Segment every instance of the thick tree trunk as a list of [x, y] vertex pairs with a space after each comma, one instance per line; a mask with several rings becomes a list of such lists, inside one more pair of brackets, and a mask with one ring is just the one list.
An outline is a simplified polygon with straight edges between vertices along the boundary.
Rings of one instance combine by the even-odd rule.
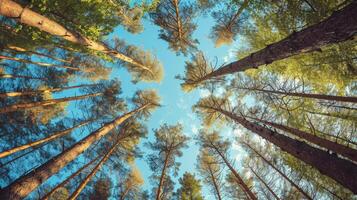
[[262, 65], [266, 65], [279, 60], [303, 53], [314, 51], [325, 45], [341, 42], [351, 39], [354, 37], [357, 31], [357, 1], [353, 1], [351, 3], [342, 9], [333, 13], [330, 17], [318, 23], [300, 31], [292, 34], [286, 38], [280, 41], [267, 46], [267, 47], [256, 52], [240, 60], [231, 63], [216, 70], [199, 80], [201, 81], [208, 80], [208, 79], [238, 72], [253, 68], [256, 68]]
[[0, 93], [0, 98], [11, 97], [21, 96], [28, 95], [33, 95], [37, 94], [46, 93], [57, 92], [66, 90], [80, 88], [85, 87], [99, 85], [97, 84], [81, 84], [83, 85], [71, 86], [60, 88], [56, 88], [40, 90], [31, 91], [13, 92]]
[[137, 113], [149, 106], [151, 104], [146, 104], [134, 110], [123, 115], [118, 117], [112, 121], [104, 125], [100, 128], [90, 134], [60, 154], [51, 159], [26, 175], [19, 178], [9, 185], [0, 191], [0, 199], [10, 199], [14, 200], [21, 199], [25, 198], [28, 194], [40, 185], [53, 175], [55, 174], [87, 149], [96, 141], [103, 137], [113, 129]]
[[257, 198], [245, 183], [241, 177], [238, 173], [232, 166], [225, 156], [214, 146], [214, 150], [217, 152], [224, 162], [229, 169], [233, 174], [237, 180], [237, 181], [241, 188], [246, 194], [249, 199], [253, 200], [257, 200]]
[[20, 75], [4, 74], [0, 74], [0, 79], [3, 78], [7, 78], [11, 79], [20, 78], [31, 79], [35, 80], [48, 81], [48, 79], [46, 78], [35, 77], [27, 76]]
[[156, 200], [160, 200], [161, 190], [164, 180], [166, 172], [166, 169], [168, 164], [170, 153], [171, 152], [167, 152], [165, 159], [163, 168], [161, 174], [159, 183], [158, 188], [156, 194]]
[[220, 189], [218, 186], [217, 181], [212, 171], [210, 164], [208, 164], [209, 166], [208, 165], [210, 175], [211, 177], [211, 179], [213, 183], [215, 191], [216, 191], [218, 200], [222, 200]]
[[308, 199], [310, 200], [314, 200], [303, 190], [293, 181], [288, 177], [280, 170], [276, 167], [269, 161], [256, 150], [251, 146], [247, 143], [245, 142], [241, 142], [244, 144], [252, 150], [262, 159], [270, 166], [275, 170], [286, 180], [302, 194]]
[[9, 60], [24, 63], [28, 64], [32, 64], [43, 67], [52, 67], [68, 69], [76, 71], [80, 71], [80, 68], [73, 67], [69, 66], [61, 65], [50, 64], [52, 63], [36, 62], [27, 60], [14, 57], [10, 57], [2, 55], [0, 55], [0, 61], [1, 59], [5, 60]]
[[75, 172], [72, 174], [59, 184], [57, 185], [49, 192], [44, 196], [40, 199], [43, 200], [48, 200], [51, 195], [58, 189], [65, 186], [68, 182], [78, 175], [85, 169], [92, 164], [97, 160], [98, 160], [99, 156], [95, 158], [83, 166]]
[[55, 132], [54, 134], [47, 137], [43, 139], [38, 140], [27, 144], [12, 148], [13, 149], [6, 150], [0, 153], [0, 158], [2, 158], [23, 150], [48, 142], [68, 134], [73, 130], [85, 125], [91, 122], [90, 119], [89, 121], [85, 121], [71, 128], [61, 131]]
[[63, 26], [54, 21], [31, 10], [29, 8], [23, 7], [19, 4], [11, 0], [0, 0], [0, 14], [7, 17], [17, 19], [21, 23], [34, 27], [38, 28], [42, 31], [46, 32], [52, 35], [60, 37], [68, 41], [85, 46], [86, 48], [104, 53], [129, 63], [145, 70], [149, 71], [152, 75], [154, 73], [148, 68], [129, 57], [109, 48], [103, 44], [91, 40], [83, 36], [78, 33], [71, 31], [67, 29]]
[[251, 118], [257, 121], [272, 127], [288, 132], [305, 140], [309, 142], [317, 145], [326, 149], [334, 152], [352, 160], [353, 161], [357, 162], [357, 150], [348, 147], [319, 137], [309, 133], [302, 131], [298, 129], [271, 122], [263, 120], [256, 118]]
[[55, 99], [46, 100], [38, 102], [22, 103], [10, 105], [2, 108], [0, 108], [0, 113], [6, 113], [11, 112], [28, 109], [37, 107], [41, 107], [45, 106], [54, 105], [59, 103], [71, 101], [84, 99], [89, 97], [93, 97], [103, 95], [102, 93], [93, 93], [95, 94], [90, 94], [74, 97], [69, 97], [65, 98]]
[[68, 199], [69, 200], [76, 200], [80, 193], [85, 187], [95, 174], [100, 170], [103, 165], [109, 158], [112, 154], [118, 145], [120, 141], [118, 139], [116, 142], [111, 148], [104, 156], [99, 162], [93, 169], [85, 178], [80, 184], [77, 188]]
[[274, 197], [275, 199], [280, 200], [280, 199], [276, 194], [263, 179], [250, 167], [249, 167], [250, 169], [253, 173], [259, 180], [259, 181], [263, 183], [263, 184], [269, 191]]
[[267, 93], [284, 95], [289, 96], [301, 97], [306, 98], [310, 98], [322, 100], [336, 101], [340, 102], [344, 102], [357, 103], [357, 97], [353, 96], [338, 96], [328, 95], [318, 94], [302, 93], [286, 92], [270, 90], [261, 89], [257, 88], [252, 88], [238, 87], [236, 88], [241, 89], [253, 91], [257, 91]]
[[320, 173], [325, 175], [333, 179], [340, 184], [345, 187], [349, 189], [354, 193], [357, 194], [357, 173], [357, 165], [350, 161], [343, 159], [339, 158], [336, 156], [320, 149], [311, 146], [303, 142], [295, 140], [284, 135], [278, 133], [265, 127], [247, 120], [234, 114], [224, 110], [215, 108], [210, 108], [217, 111], [230, 118], [236, 122], [240, 124], [247, 129], [257, 134], [263, 138], [279, 147], [282, 150], [288, 153], [306, 163], [316, 168]]

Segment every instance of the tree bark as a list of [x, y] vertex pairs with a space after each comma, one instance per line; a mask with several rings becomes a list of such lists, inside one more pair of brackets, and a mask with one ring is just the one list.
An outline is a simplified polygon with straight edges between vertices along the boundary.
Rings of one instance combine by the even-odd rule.
[[280, 199], [276, 194], [263, 179], [250, 167], [249, 167], [250, 169], [253, 173], [263, 184], [269, 191], [274, 197], [275, 199], [280, 200]]
[[341, 42], [351, 39], [354, 37], [357, 31], [357, 1], [354, 1], [340, 10], [336, 11], [328, 18], [318, 23], [300, 31], [294, 33], [282, 40], [267, 46], [267, 47], [256, 52], [244, 58], [222, 67], [208, 74], [196, 82], [207, 80], [211, 78], [231, 74], [253, 68], [257, 68], [262, 65], [266, 65], [279, 60], [303, 53], [319, 50], [323, 46], [330, 44]]
[[69, 66], [61, 65], [57, 65], [49, 63], [40, 62], [36, 62], [28, 60], [18, 58], [14, 57], [10, 57], [2, 55], [0, 55], [0, 59], [7, 60], [9, 60], [24, 63], [28, 64], [32, 64], [43, 67], [52, 67], [68, 69], [76, 71], [81, 71], [81, 69], [79, 68]]
[[63, 152], [48, 161], [29, 173], [19, 178], [9, 185], [0, 191], [0, 199], [10, 199], [14, 200], [21, 199], [25, 198], [28, 194], [69, 163], [91, 146], [92, 143], [98, 140], [104, 136], [108, 133], [113, 129], [134, 115], [147, 107], [152, 104], [146, 104], [142, 106], [117, 118], [98, 129], [79, 141]]
[[81, 84], [83, 85], [71, 86], [60, 88], [56, 88], [40, 90], [31, 91], [13, 92], [0, 93], [0, 98], [11, 97], [21, 96], [28, 95], [32, 95], [44, 93], [58, 92], [60, 91], [79, 88], [90, 86], [94, 86], [99, 84]]
[[46, 78], [35, 77], [27, 76], [20, 75], [4, 74], [0, 74], [0, 78], [8, 78], [12, 79], [19, 78], [31, 79], [36, 80], [48, 81], [48, 79]]
[[79, 44], [89, 49], [101, 52], [129, 63], [149, 72], [149, 73], [153, 74], [153, 72], [147, 67], [127, 56], [109, 48], [103, 44], [98, 42], [93, 41], [83, 36], [78, 33], [71, 31], [67, 29], [63, 26], [54, 21], [31, 10], [29, 8], [23, 7], [19, 4], [11, 0], [0, 0], [0, 14], [6, 17], [17, 19], [21, 23], [37, 28], [52, 35], [60, 37], [66, 40], [74, 43]]
[[252, 119], [262, 123], [273, 127], [290, 133], [303, 139], [309, 142], [332, 151], [343, 156], [352, 160], [353, 161], [357, 162], [357, 150], [348, 147], [331, 141], [300, 130], [295, 128], [290, 127], [275, 123], [267, 121], [252, 117]]
[[93, 93], [95, 94], [90, 94], [74, 97], [69, 97], [65, 98], [55, 99], [46, 100], [38, 102], [22, 103], [10, 105], [2, 108], [0, 108], [0, 114], [3, 113], [13, 112], [16, 111], [28, 109], [37, 107], [41, 107], [45, 106], [54, 105], [59, 103], [71, 101], [84, 99], [89, 97], [93, 97], [102, 95], [102, 93]]
[[213, 184], [217, 194], [218, 200], [222, 200], [221, 193], [219, 188], [215, 177], [212, 171], [210, 164], [208, 164], [209, 171]]
[[182, 31], [183, 33], [182, 27], [182, 23], [179, 11], [179, 7], [178, 2], [180, 0], [172, 0], [175, 8], [176, 20], [177, 24], [178, 34], [180, 41], [182, 38]]
[[99, 156], [97, 157], [86, 164], [79, 169], [68, 177], [63, 181], [59, 184], [57, 185], [49, 192], [44, 196], [40, 199], [43, 200], [48, 200], [51, 195], [58, 189], [61, 187], [64, 187], [68, 182], [79, 174], [85, 169], [92, 164], [97, 160], [98, 160]]
[[116, 142], [111, 148], [104, 156], [99, 162], [93, 169], [85, 178], [72, 194], [68, 199], [69, 200], [76, 200], [80, 193], [85, 187], [94, 175], [100, 170], [103, 165], [109, 158], [111, 156], [115, 149], [118, 145], [120, 141], [118, 139]]
[[253, 88], [237, 87], [239, 89], [249, 90], [253, 91], [257, 91], [267, 93], [284, 95], [289, 96], [301, 97], [306, 98], [310, 98], [322, 100], [336, 101], [340, 102], [344, 102], [357, 103], [357, 97], [353, 96], [340, 96], [328, 95], [318, 94], [302, 93], [286, 92], [270, 90], [261, 89], [257, 88]]
[[252, 150], [262, 159], [270, 166], [275, 170], [285, 179], [294, 187], [309, 200], [314, 200], [311, 197], [296, 184], [280, 170], [276, 167], [269, 161], [256, 150], [247, 143], [245, 142], [241, 142], [243, 143]]
[[249, 121], [245, 119], [227, 111], [220, 109], [214, 108], [210, 108], [217, 111], [230, 118], [236, 122], [240, 124], [247, 129], [257, 134], [268, 141], [279, 147], [283, 151], [287, 152], [298, 159], [316, 168], [320, 173], [325, 175], [333, 179], [356, 194], [357, 194], [357, 173], [357, 165], [350, 161], [343, 159], [339, 158], [336, 156], [320, 149], [315, 148], [303, 142], [295, 140], [258, 124]]
[[156, 195], [156, 200], [160, 200], [161, 190], [163, 183], [166, 171], [166, 170], [168, 163], [170, 154], [170, 150], [169, 152], [167, 152], [165, 159], [163, 168], [161, 174], [159, 183]]
[[91, 122], [91, 120], [87, 120], [89, 121], [85, 121], [71, 128], [61, 131], [55, 132], [54, 134], [47, 137], [27, 144], [12, 148], [13, 149], [6, 150], [0, 153], [0, 158], [2, 158], [23, 150], [48, 142], [68, 134], [73, 130], [85, 125]]

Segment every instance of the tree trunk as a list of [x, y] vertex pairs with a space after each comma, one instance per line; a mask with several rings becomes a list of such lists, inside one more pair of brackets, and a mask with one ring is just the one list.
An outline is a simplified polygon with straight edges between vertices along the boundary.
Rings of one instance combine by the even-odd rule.
[[250, 117], [248, 117], [257, 121], [273, 127], [290, 133], [307, 141], [314, 144], [332, 151], [343, 156], [352, 160], [353, 161], [357, 162], [357, 150], [348, 147], [331, 141], [300, 130], [295, 128], [290, 127], [275, 123], [263, 120], [256, 118]]
[[212, 78], [247, 70], [253, 68], [257, 68], [262, 65], [266, 65], [279, 60], [303, 53], [319, 50], [320, 47], [327, 45], [345, 41], [353, 38], [357, 31], [357, 1], [354, 1], [342, 9], [333, 13], [330, 17], [318, 23], [300, 31], [294, 33], [280, 41], [267, 46], [267, 47], [256, 52], [240, 60], [233, 62], [214, 71], [202, 78], [196, 83]]
[[241, 188], [246, 194], [249, 199], [253, 200], [257, 200], [257, 198], [245, 183], [241, 177], [238, 173], [231, 165], [223, 154], [214, 146], [214, 149], [219, 155], [222, 159], [226, 165], [234, 175], [236, 178]]
[[253, 173], [263, 184], [269, 191], [274, 197], [275, 199], [280, 200], [280, 199], [276, 194], [263, 179], [250, 167], [249, 167], [250, 169]]
[[98, 140], [104, 136], [113, 129], [137, 113], [144, 109], [151, 104], [146, 104], [142, 106], [117, 118], [98, 129], [79, 141], [63, 152], [51, 159], [34, 170], [26, 175], [19, 178], [9, 185], [0, 191], [0, 199], [10, 199], [14, 200], [21, 199], [25, 198], [28, 194], [69, 163], [91, 146], [92, 143]]
[[57, 185], [49, 192], [44, 196], [40, 199], [43, 200], [48, 200], [51, 195], [58, 189], [61, 187], [64, 187], [68, 182], [78, 175], [85, 169], [97, 160], [98, 160], [99, 156], [97, 157], [86, 164], [79, 169], [68, 177], [63, 181], [59, 184]]
[[160, 200], [161, 190], [163, 183], [166, 171], [166, 169], [167, 167], [170, 154], [170, 150], [166, 155], [163, 168], [161, 174], [159, 183], [156, 195], [156, 200]]
[[80, 96], [63, 98], [58, 99], [54, 99], [46, 100], [38, 102], [22, 103], [10, 105], [2, 108], [0, 108], [0, 114], [3, 113], [13, 112], [16, 111], [28, 109], [37, 107], [41, 107], [45, 106], [54, 105], [59, 103], [71, 101], [84, 99], [89, 97], [93, 97], [103, 95], [102, 93], [96, 93], [92, 94], [89, 94]]
[[257, 134], [263, 138], [279, 147], [283, 151], [287, 152], [298, 159], [316, 168], [320, 173], [325, 175], [333, 179], [340, 184], [345, 187], [349, 189], [354, 193], [357, 194], [357, 173], [357, 165], [350, 161], [343, 159], [339, 158], [334, 155], [317, 148], [315, 148], [303, 142], [295, 140], [284, 135], [278, 133], [265, 127], [255, 123], [250, 122], [245, 119], [227, 111], [221, 109], [211, 108], [217, 111], [230, 118], [236, 122], [240, 124], [247, 129]]
[[46, 78], [35, 77], [27, 76], [20, 75], [4, 74], [0, 74], [0, 79], [3, 78], [7, 78], [11, 79], [20, 78], [30, 79], [37, 80], [48, 81], [48, 79]]
[[180, 16], [179, 9], [178, 0], [172, 0], [175, 8], [176, 19], [179, 39], [181, 40], [182, 38], [182, 31], [183, 33], [182, 26], [182, 22]]
[[221, 193], [219, 188], [215, 177], [212, 171], [210, 164], [208, 164], [209, 171], [213, 184], [217, 194], [218, 200], [222, 200]]
[[30, 91], [16, 92], [12, 92], [0, 93], [0, 98], [11, 97], [21, 96], [28, 95], [32, 95], [44, 93], [58, 92], [60, 91], [79, 88], [90, 86], [94, 86], [99, 84], [81, 84], [83, 85], [71, 86], [60, 88], [56, 88], [40, 90]]
[[302, 93], [286, 92], [270, 90], [261, 89], [257, 88], [253, 88], [237, 87], [239, 89], [249, 90], [262, 92], [267, 93], [284, 95], [291, 96], [307, 98], [311, 98], [315, 99], [324, 100], [334, 101], [343, 102], [357, 103], [357, 97], [351, 96], [336, 96], [330, 95], [316, 94]]
[[23, 7], [19, 4], [11, 0], [0, 0], [0, 14], [7, 17], [17, 19], [21, 23], [37, 28], [52, 35], [60, 37], [66, 40], [74, 43], [79, 44], [89, 49], [101, 52], [129, 63], [149, 72], [149, 73], [153, 74], [153, 72], [147, 67], [141, 64], [129, 57], [109, 48], [103, 44], [98, 42], [93, 41], [83, 36], [78, 33], [71, 31], [67, 29], [63, 26], [54, 21], [31, 10], [29, 8]]
[[38, 66], [47, 67], [52, 67], [68, 69], [76, 71], [81, 71], [80, 68], [73, 67], [69, 66], [61, 65], [57, 65], [49, 63], [40, 62], [36, 62], [28, 60], [18, 58], [14, 57], [11, 57], [0, 55], [0, 59], [7, 60], [9, 60], [24, 63], [29, 64], [33, 64]]
[[85, 178], [72, 194], [68, 199], [69, 200], [76, 200], [80, 193], [85, 187], [94, 175], [100, 170], [103, 165], [109, 158], [114, 151], [118, 145], [120, 141], [121, 140], [117, 140], [116, 142], [111, 148], [104, 156], [100, 161], [93, 169]]
[[235, 24], [237, 19], [239, 18], [243, 11], [248, 5], [249, 0], [244, 0], [244, 1], [237, 11], [235, 15], [233, 17], [229, 22], [227, 26], [227, 29], [231, 31], [233, 23], [234, 24]]
[[54, 134], [43, 139], [38, 140], [27, 144], [12, 148], [13, 149], [6, 150], [0, 153], [0, 158], [2, 158], [23, 150], [48, 142], [68, 134], [73, 130], [85, 125], [91, 122], [91, 120], [87, 120], [89, 121], [85, 121], [71, 128], [61, 131], [55, 132]]
[[276, 167], [269, 161], [256, 150], [247, 143], [245, 142], [241, 142], [243, 143], [252, 150], [262, 159], [270, 166], [274, 169], [285, 179], [294, 187], [309, 200], [314, 200], [304, 191], [293, 181], [288, 177], [280, 170]]

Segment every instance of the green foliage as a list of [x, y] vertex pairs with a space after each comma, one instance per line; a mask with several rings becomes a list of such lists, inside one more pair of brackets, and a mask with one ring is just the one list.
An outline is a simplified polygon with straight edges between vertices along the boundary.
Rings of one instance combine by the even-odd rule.
[[183, 177], [179, 179], [179, 184], [180, 182], [181, 186], [177, 191], [177, 196], [179, 200], [203, 200], [202, 194], [201, 191], [201, 186], [200, 181], [195, 178], [195, 176], [190, 173], [186, 172], [183, 175]]

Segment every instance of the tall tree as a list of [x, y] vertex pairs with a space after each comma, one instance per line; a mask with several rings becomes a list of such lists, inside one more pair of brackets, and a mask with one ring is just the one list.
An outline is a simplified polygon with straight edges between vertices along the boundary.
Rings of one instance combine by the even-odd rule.
[[[186, 65], [186, 76], [184, 85], [191, 85], [191, 87], [196, 87], [209, 80], [226, 75], [235, 73], [240, 71], [244, 71], [248, 69], [257, 68], [262, 65], [266, 65], [276, 61], [306, 52], [316, 51], [321, 47], [328, 44], [332, 44], [345, 41], [353, 38], [357, 29], [356, 16], [355, 12], [357, 5], [356, 1], [354, 1], [342, 9], [334, 13], [326, 19], [318, 23], [293, 34], [282, 40], [267, 46], [267, 47], [255, 52], [248, 56], [224, 66], [216, 70], [208, 70], [204, 73], [193, 76], [190, 74], [194, 74], [199, 71], [205, 71], [196, 69], [203, 66], [198, 65], [193, 67]], [[335, 33], [333, 34], [326, 34], [328, 33]]]
[[177, 199], [182, 200], [203, 200], [202, 194], [201, 191], [201, 186], [200, 181], [196, 179], [194, 175], [188, 172], [183, 173], [183, 177], [179, 179], [180, 187], [177, 191], [176, 193], [177, 197]]
[[132, 167], [132, 168], [128, 175], [124, 181], [119, 183], [119, 200], [132, 199], [138, 198], [140, 194], [140, 188], [144, 183], [144, 181], [139, 170], [135, 167]]
[[183, 127], [181, 124], [171, 125], [163, 124], [159, 128], [154, 130], [155, 134], [155, 141], [147, 143], [149, 148], [155, 152], [151, 154], [147, 157], [151, 169], [154, 173], [154, 177], [158, 179], [158, 185], [155, 192], [155, 196], [156, 200], [170, 199], [172, 197], [166, 197], [162, 194], [170, 191], [164, 191], [164, 188], [167, 183], [170, 172], [176, 173], [179, 164], [176, 160], [176, 158], [182, 156], [182, 148], [187, 147], [187, 142], [189, 138], [183, 134]]

